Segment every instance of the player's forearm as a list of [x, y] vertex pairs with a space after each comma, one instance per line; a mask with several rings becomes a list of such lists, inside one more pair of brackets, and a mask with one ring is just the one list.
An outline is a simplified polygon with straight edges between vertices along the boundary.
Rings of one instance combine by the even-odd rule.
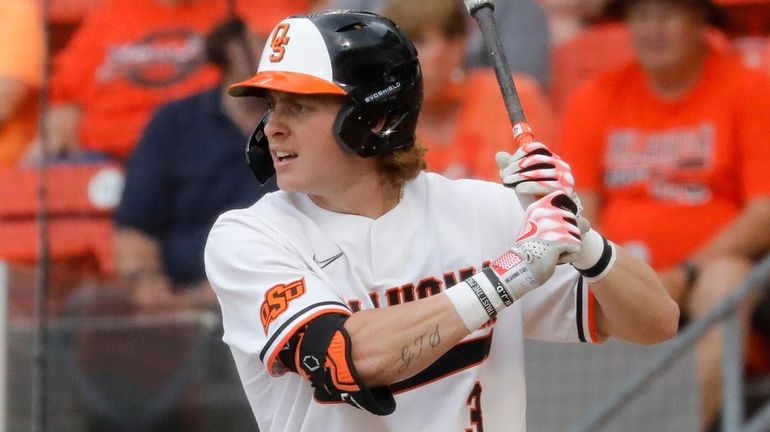
[[742, 213], [726, 227], [715, 236], [706, 245], [691, 256], [690, 260], [699, 265], [705, 264], [709, 259], [718, 256], [731, 255], [751, 259], [758, 257], [770, 250], [770, 198], [755, 200], [746, 205]]
[[604, 336], [611, 336], [635, 343], [649, 344], [661, 342], [669, 339], [675, 335], [678, 329], [679, 311], [677, 304], [673, 301], [652, 269], [646, 264], [630, 255], [620, 247], [617, 247], [618, 257], [612, 269], [604, 278], [592, 285], [592, 289], [599, 306], [596, 316], [599, 333]]
[[359, 311], [346, 321], [345, 328], [351, 337], [353, 362], [364, 383], [368, 386], [388, 385], [410, 377], [423, 370], [455, 345], [469, 333], [447, 296], [444, 293], [416, 301], [386, 308]]

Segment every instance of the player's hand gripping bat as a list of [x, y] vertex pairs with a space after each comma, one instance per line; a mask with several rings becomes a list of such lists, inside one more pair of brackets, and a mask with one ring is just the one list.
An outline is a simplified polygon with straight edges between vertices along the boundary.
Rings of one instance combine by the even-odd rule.
[[[573, 189], [574, 183], [568, 166], [541, 144], [535, 143], [533, 133], [527, 122], [504, 52], [494, 19], [494, 0], [464, 0], [466, 7], [478, 24], [494, 69], [512, 127], [514, 139], [517, 149], [533, 144], [523, 149], [529, 154], [530, 165], [535, 164], [535, 166], [504, 166], [508, 161], [502, 162], [501, 171], [505, 185], [515, 188], [524, 208], [542, 196], [550, 192], [552, 185], [546, 186], [546, 192], [538, 183], [538, 179], [559, 184], [558, 188], [566, 191], [570, 196], [574, 196]], [[533, 172], [536, 165], [541, 168]], [[539, 189], [542, 193], [531, 193]], [[546, 158], [539, 162], [537, 158]]]

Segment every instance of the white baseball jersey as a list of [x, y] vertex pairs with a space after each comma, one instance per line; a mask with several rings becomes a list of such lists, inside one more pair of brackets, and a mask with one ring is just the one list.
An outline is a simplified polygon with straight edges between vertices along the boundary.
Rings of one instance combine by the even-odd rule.
[[310, 382], [295, 373], [286, 373], [276, 356], [291, 335], [314, 317], [327, 312], [354, 313], [360, 309], [385, 307], [437, 294], [472, 274], [513, 245], [524, 215], [513, 191], [495, 183], [472, 180], [450, 180], [436, 174], [424, 173], [406, 184], [402, 199], [394, 209], [376, 219], [327, 211], [315, 205], [307, 195], [280, 191], [267, 195], [250, 208], [227, 212], [218, 219], [209, 236], [205, 256], [207, 274], [222, 307], [225, 341], [231, 348], [244, 387], [261, 432], [292, 431], [438, 431], [524, 431], [526, 403], [523, 338], [566, 342], [579, 341], [594, 342], [592, 297], [578, 273], [569, 265], [558, 266], [553, 278], [498, 314], [494, 323], [472, 333], [424, 371], [407, 380], [390, 386], [398, 406], [393, 414], [380, 417], [343, 403], [320, 403], [314, 400]]

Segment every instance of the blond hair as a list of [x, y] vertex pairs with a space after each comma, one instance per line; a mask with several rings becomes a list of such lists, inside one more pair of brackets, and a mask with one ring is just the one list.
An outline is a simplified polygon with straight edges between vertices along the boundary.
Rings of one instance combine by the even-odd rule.
[[427, 167], [424, 157], [426, 150], [419, 142], [415, 142], [415, 144], [409, 147], [400, 149], [384, 154], [377, 156], [377, 166], [383, 178], [391, 184], [398, 187], [402, 186], [405, 182], [414, 178], [423, 170]]

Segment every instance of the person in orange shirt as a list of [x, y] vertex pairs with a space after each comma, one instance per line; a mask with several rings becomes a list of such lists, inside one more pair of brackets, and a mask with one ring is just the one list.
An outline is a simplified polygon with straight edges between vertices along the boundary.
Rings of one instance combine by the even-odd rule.
[[[698, 318], [718, 303], [748, 274], [753, 260], [770, 249], [770, 178], [765, 167], [770, 158], [770, 121], [770, 79], [741, 65], [740, 60], [709, 45], [708, 30], [725, 22], [722, 12], [711, 0], [613, 0], [607, 6], [611, 16], [623, 16], [630, 32], [636, 55], [633, 61], [595, 77], [573, 94], [566, 107], [560, 153], [571, 165], [587, 218], [598, 223], [604, 233], [651, 263], [658, 270], [670, 293], [691, 318]], [[714, 419], [720, 404], [720, 332], [716, 329], [699, 343], [697, 351], [704, 428]], [[748, 326], [749, 314], [747, 309], [742, 320]]]
[[38, 98], [42, 75], [44, 52], [43, 23], [38, 2], [29, 0], [0, 0], [0, 170], [16, 164], [37, 132]]
[[52, 108], [48, 122], [50, 128], [45, 153], [50, 156], [66, 156], [85, 151], [96, 152], [121, 161], [129, 155], [154, 110], [163, 103], [195, 93], [216, 84], [219, 78], [217, 70], [205, 62], [204, 45], [205, 35], [214, 25], [235, 12], [249, 20], [254, 19], [269, 19], [306, 10], [305, 0], [292, 0], [272, 3], [244, 0], [107, 0], [88, 15], [56, 60], [51, 83]]
[[[498, 168], [495, 162], [495, 153], [500, 150], [511, 150], [515, 147], [510, 124], [495, 75], [491, 68], [476, 68], [466, 71], [463, 67], [467, 50], [469, 16], [460, 0], [386, 0], [382, 13], [396, 23], [414, 43], [418, 51], [424, 79], [424, 100], [417, 127], [417, 138], [427, 150], [426, 157], [427, 169], [452, 178], [476, 178], [498, 181]], [[551, 112], [546, 100], [536, 80], [528, 75], [517, 73], [514, 78], [524, 111], [539, 141], [553, 142]]]

